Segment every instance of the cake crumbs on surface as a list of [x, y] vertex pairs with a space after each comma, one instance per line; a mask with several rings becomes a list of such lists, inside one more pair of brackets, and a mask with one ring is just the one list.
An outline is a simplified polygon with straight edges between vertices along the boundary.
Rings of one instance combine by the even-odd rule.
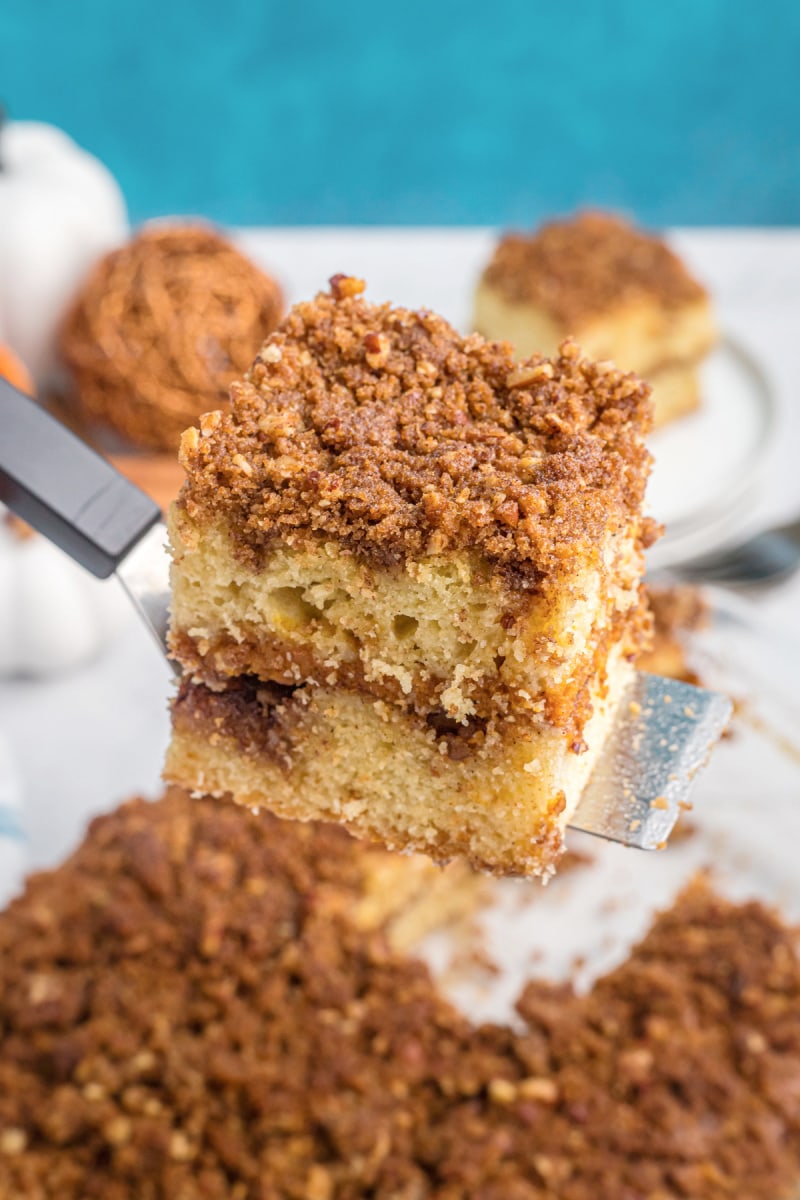
[[550, 221], [529, 234], [509, 232], [501, 238], [483, 279], [512, 301], [533, 304], [547, 312], [564, 329], [576, 333], [584, 321], [607, 314], [610, 310], [644, 299], [653, 299], [666, 308], [676, 308], [706, 299], [706, 290], [691, 276], [680, 259], [659, 236], [638, 229], [616, 215], [587, 210], [565, 220]]
[[688, 661], [687, 653], [690, 636], [708, 625], [710, 618], [709, 605], [701, 589], [691, 584], [657, 585], [647, 584], [645, 588], [648, 607], [653, 619], [653, 637], [650, 646], [645, 645], [637, 663], [638, 668], [702, 687], [703, 681]]
[[179, 501], [193, 517], [224, 517], [242, 556], [256, 561], [272, 539], [291, 540], [314, 534], [338, 540], [359, 555], [385, 565], [454, 548], [471, 548], [529, 580], [568, 570], [577, 553], [591, 553], [606, 532], [630, 529], [642, 545], [654, 537], [654, 526], [639, 515], [651, 459], [642, 440], [652, 421], [648, 386], [634, 376], [582, 358], [576, 344], [566, 341], [553, 361], [535, 356], [520, 365], [507, 344], [487, 342], [478, 335], [460, 336], [445, 320], [429, 312], [369, 304], [361, 297], [362, 281], [335, 275], [331, 291], [295, 307], [263, 347], [246, 379], [231, 388], [231, 411], [186, 433], [181, 451], [187, 479]]
[[381, 935], [357, 930], [347, 919], [348, 900], [361, 888], [360, 851], [339, 829], [274, 821], [172, 790], [161, 803], [134, 802], [93, 823], [85, 843], [62, 868], [31, 878], [26, 893], [0, 917], [0, 1195], [35, 1200], [162, 1200], [173, 1195], [192, 1200], [421, 1200], [479, 1196], [491, 1200], [625, 1200], [648, 1196], [703, 1200], [788, 1200], [800, 1177], [800, 968], [796, 934], [760, 903], [729, 904], [699, 880], [685, 891], [623, 963], [581, 997], [567, 985], [530, 982], [517, 1003], [523, 1029], [471, 1024], [440, 996], [423, 964], [391, 953]]
[[655, 620], [656, 630], [659, 636], [670, 637], [700, 630], [708, 626], [710, 619], [710, 607], [701, 588], [690, 584], [655, 585], [649, 584], [647, 588], [648, 601]]
[[679, 817], [669, 837], [669, 845], [671, 848], [679, 844], [683, 844], [696, 838], [699, 833], [699, 826], [687, 816], [684, 811]]

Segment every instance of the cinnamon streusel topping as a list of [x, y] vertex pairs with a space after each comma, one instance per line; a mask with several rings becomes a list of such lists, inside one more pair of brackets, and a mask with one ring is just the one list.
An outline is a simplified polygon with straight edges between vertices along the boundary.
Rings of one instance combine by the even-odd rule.
[[598, 212], [583, 212], [570, 219], [550, 222], [531, 234], [508, 233], [501, 240], [483, 276], [486, 282], [499, 290], [510, 301], [533, 304], [547, 312], [562, 329], [577, 332], [584, 320], [604, 315], [638, 299], [649, 297], [668, 309], [703, 300], [707, 292], [689, 274], [679, 257], [657, 236], [643, 232], [618, 217]]
[[562, 572], [582, 553], [590, 553], [607, 531], [632, 527], [645, 539], [652, 531], [638, 519], [651, 459], [642, 442], [651, 418], [648, 386], [630, 374], [582, 359], [577, 347], [567, 341], [553, 361], [538, 356], [515, 364], [509, 346], [459, 335], [438, 315], [364, 302], [362, 281], [336, 275], [328, 292], [296, 307], [264, 345], [246, 380], [231, 387], [231, 412], [209, 414], [183, 435], [182, 458], [188, 477], [179, 502], [196, 518], [222, 513], [244, 559], [255, 561], [272, 539], [292, 540], [316, 534], [335, 539], [361, 556], [387, 566], [414, 555], [471, 547], [488, 559], [536, 580]]

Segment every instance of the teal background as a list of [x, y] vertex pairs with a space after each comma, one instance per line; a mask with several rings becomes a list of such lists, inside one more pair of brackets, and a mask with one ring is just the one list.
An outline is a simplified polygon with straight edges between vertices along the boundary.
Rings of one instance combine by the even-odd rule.
[[509, 0], [456, 4], [406, 0], [398, 4], [227, 0], [140, 0], [135, 5], [106, 0], [0, 0], [0, 98], [13, 116], [56, 122], [108, 163], [123, 185], [133, 218], [190, 212], [235, 224], [388, 223], [532, 224], [544, 214], [588, 203], [618, 207], [654, 224], [800, 224], [800, 5], [792, 0], [617, 0], [548, 4]]

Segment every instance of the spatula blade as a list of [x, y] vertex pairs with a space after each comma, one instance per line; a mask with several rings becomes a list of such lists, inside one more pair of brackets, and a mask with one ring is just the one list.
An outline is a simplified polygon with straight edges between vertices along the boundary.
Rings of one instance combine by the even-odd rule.
[[168, 538], [165, 524], [161, 520], [151, 528], [117, 567], [116, 574], [163, 653], [167, 655], [167, 641], [170, 599], [170, 581], [169, 577], [170, 559], [167, 547]]
[[655, 849], [663, 847], [687, 803], [695, 775], [704, 765], [733, 714], [731, 701], [724, 695], [675, 680], [640, 672], [622, 699], [609, 738], [570, 823], [570, 827], [639, 849]]

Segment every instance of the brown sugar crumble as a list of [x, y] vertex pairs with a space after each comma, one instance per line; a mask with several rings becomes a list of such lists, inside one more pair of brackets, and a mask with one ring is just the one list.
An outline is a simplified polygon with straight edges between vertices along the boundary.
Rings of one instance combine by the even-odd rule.
[[212, 746], [223, 737], [234, 738], [241, 752], [249, 756], [265, 756], [287, 764], [291, 761], [292, 731], [308, 702], [308, 690], [267, 682], [248, 676], [242, 676], [228, 682], [225, 687], [212, 688], [196, 684], [184, 673], [172, 703], [173, 720], [177, 727], [201, 729]]
[[510, 233], [502, 238], [483, 277], [510, 300], [533, 304], [547, 311], [563, 328], [576, 330], [584, 320], [644, 297], [653, 297], [669, 309], [706, 298], [706, 291], [690, 275], [679, 258], [659, 237], [639, 230], [617, 216], [589, 210], [570, 219], [549, 222], [532, 234]]
[[673, 637], [703, 629], [709, 624], [710, 612], [708, 602], [700, 588], [689, 584], [671, 585], [651, 585], [647, 589], [648, 601], [654, 617], [656, 631], [659, 636]]
[[85, 843], [61, 869], [31, 878], [25, 894], [0, 918], [0, 1196], [30, 1200], [424, 1200], [654, 1200], [663, 1198], [776, 1200], [790, 1196], [800, 1177], [800, 968], [795, 935], [759, 903], [730, 904], [698, 882], [680, 897], [624, 963], [581, 998], [565, 987], [531, 982], [518, 1002], [524, 1028], [474, 1027], [440, 996], [423, 964], [391, 954], [382, 935], [358, 930], [346, 914], [363, 878], [359, 848], [339, 829], [285, 823], [174, 791], [158, 804], [136, 801], [93, 823]]
[[638, 660], [638, 669], [667, 676], [697, 685], [702, 685], [702, 681], [690, 664], [687, 655], [689, 636], [709, 623], [709, 607], [701, 589], [691, 585], [657, 585], [647, 584], [646, 588], [647, 604], [653, 619], [653, 635], [651, 645], [645, 648]]
[[188, 475], [180, 500], [190, 515], [225, 520], [243, 557], [253, 559], [276, 537], [289, 542], [313, 534], [334, 538], [358, 554], [386, 565], [417, 555], [468, 547], [527, 576], [559, 572], [581, 547], [595, 544], [606, 531], [634, 526], [641, 542], [652, 538], [653, 528], [638, 515], [651, 462], [642, 440], [652, 420], [648, 386], [632, 375], [583, 359], [574, 343], [566, 342], [553, 360], [537, 356], [517, 364], [508, 345], [459, 335], [439, 316], [365, 302], [362, 281], [335, 275], [330, 291], [295, 307], [262, 348], [245, 381], [232, 385], [230, 412], [208, 414], [182, 440], [182, 461]]

